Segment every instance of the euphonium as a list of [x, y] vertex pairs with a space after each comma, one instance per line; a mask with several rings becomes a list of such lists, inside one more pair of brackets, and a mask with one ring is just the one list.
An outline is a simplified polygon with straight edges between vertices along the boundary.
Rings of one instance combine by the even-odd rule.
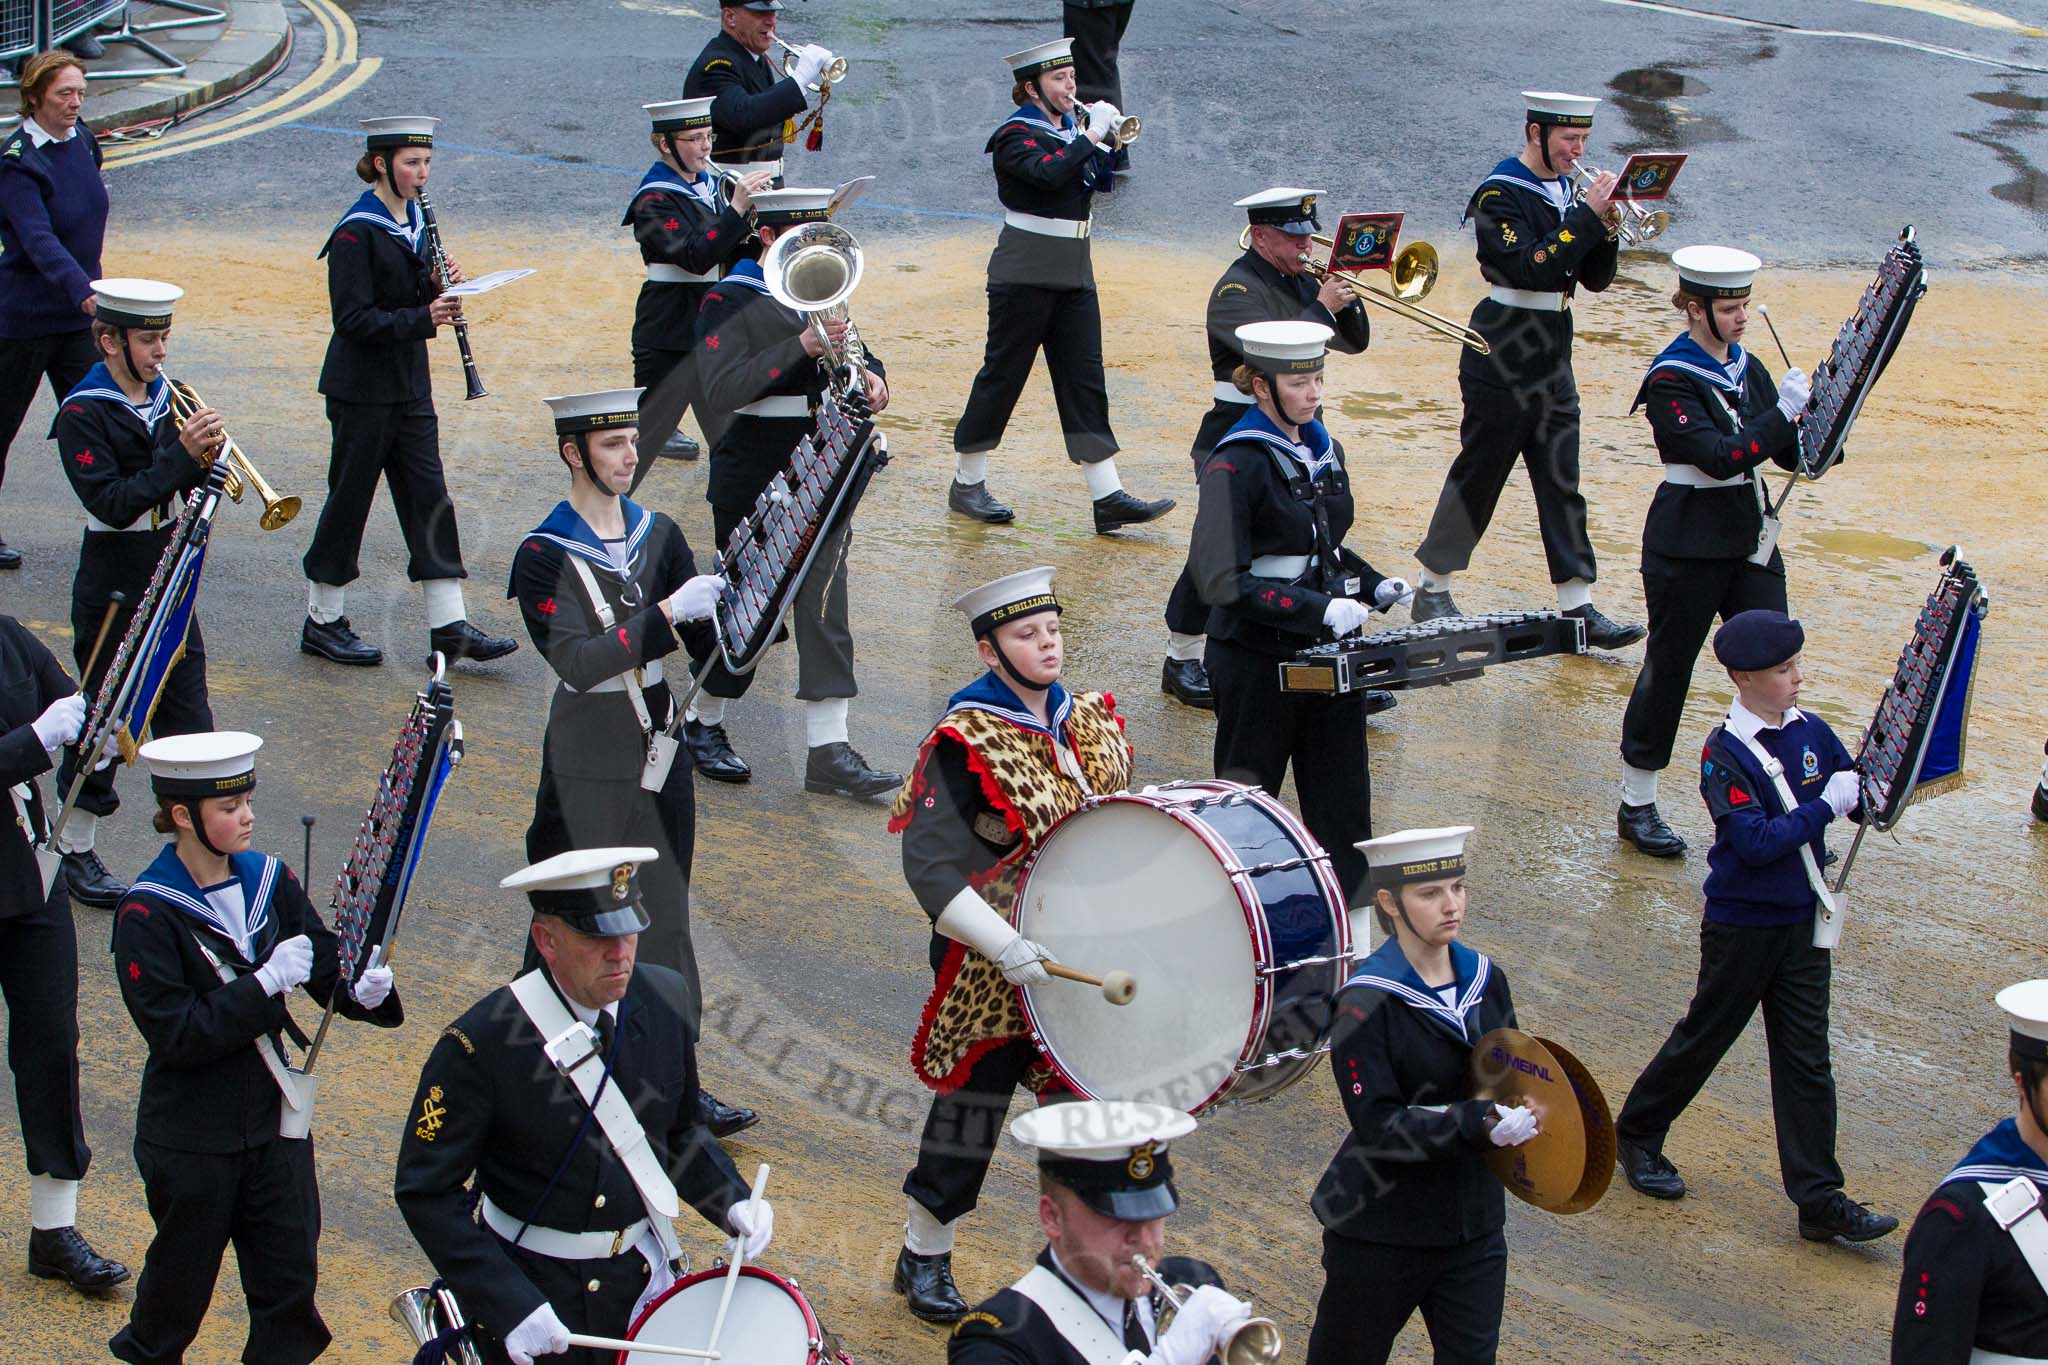
[[[228, 463], [224, 491], [238, 505], [243, 499], [245, 488], [253, 489], [264, 505], [259, 524], [264, 531], [280, 529], [297, 517], [302, 504], [298, 495], [278, 495], [224, 429], [221, 446], [201, 461], [209, 466], [217, 459]], [[196, 392], [180, 381], [168, 380], [171, 391], [171, 411], [181, 427], [201, 408], [207, 406]]]
[[[466, 1324], [451, 1291], [419, 1285], [395, 1296], [390, 1305], [390, 1316], [408, 1330], [417, 1345], [424, 1346], [445, 1331], [460, 1328]], [[458, 1339], [446, 1358], [453, 1365], [482, 1365], [482, 1355], [470, 1337], [466, 1335]]]
[[[809, 222], [790, 228], [777, 237], [762, 258], [761, 265], [768, 291], [778, 302], [805, 315], [821, 343], [835, 394], [864, 391], [865, 354], [847, 302], [861, 280], [864, 256], [857, 240], [844, 228], [829, 222]], [[834, 347], [825, 330], [825, 322], [836, 319], [846, 321], [844, 347]]]
[[[1284, 1338], [1276, 1323], [1271, 1318], [1253, 1317], [1238, 1326], [1222, 1344], [1218, 1354], [1224, 1365], [1276, 1365], [1282, 1357]], [[1165, 1298], [1170, 1308], [1177, 1310], [1184, 1304], [1184, 1294], [1163, 1278], [1142, 1254], [1133, 1253], [1131, 1263]], [[1171, 1318], [1170, 1313], [1161, 1316], [1160, 1330], [1163, 1334]]]

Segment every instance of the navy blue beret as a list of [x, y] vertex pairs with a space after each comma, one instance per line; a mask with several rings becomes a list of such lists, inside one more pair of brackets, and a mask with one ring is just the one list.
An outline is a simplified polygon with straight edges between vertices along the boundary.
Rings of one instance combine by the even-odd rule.
[[1713, 647], [1716, 657], [1725, 668], [1741, 671], [1756, 671], [1775, 667], [1802, 651], [1805, 635], [1799, 621], [1775, 610], [1753, 609], [1739, 613], [1720, 627], [1713, 637]]

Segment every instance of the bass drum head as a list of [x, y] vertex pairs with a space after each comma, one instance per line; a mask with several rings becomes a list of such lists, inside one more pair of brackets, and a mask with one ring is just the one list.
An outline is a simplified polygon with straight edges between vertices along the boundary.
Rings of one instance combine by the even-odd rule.
[[[778, 1277], [751, 1266], [742, 1266], [717, 1346], [723, 1360], [748, 1362], [752, 1365], [813, 1365], [819, 1358], [812, 1345], [819, 1331], [806, 1302]], [[723, 1269], [715, 1269], [684, 1278], [649, 1305], [630, 1331], [629, 1340], [659, 1345], [702, 1348], [708, 1343], [728, 1273]], [[675, 1357], [630, 1351], [619, 1354], [617, 1365], [671, 1365]]]
[[1041, 1047], [1060, 1074], [1086, 1097], [1159, 1103], [1198, 1112], [1226, 1086], [1248, 1045], [1262, 1000], [1247, 914], [1223, 862], [1199, 835], [1159, 806], [1140, 799], [1111, 799], [1070, 816], [1046, 836], [1021, 886], [1016, 925], [1025, 936], [1048, 947], [1060, 961], [1099, 976], [1118, 969], [1136, 977], [1137, 995], [1126, 1006], [1111, 1005], [1095, 987], [1056, 979], [1024, 989], [1025, 1007]]

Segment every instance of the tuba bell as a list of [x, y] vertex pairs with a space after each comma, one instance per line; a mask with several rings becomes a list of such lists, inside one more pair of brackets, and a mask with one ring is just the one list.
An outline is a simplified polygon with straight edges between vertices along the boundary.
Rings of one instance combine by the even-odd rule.
[[[424, 1346], [448, 1331], [459, 1330], [467, 1326], [451, 1291], [444, 1287], [418, 1286], [402, 1292], [393, 1299], [389, 1308], [390, 1316], [408, 1330], [417, 1345]], [[448, 1349], [445, 1359], [452, 1365], [482, 1365], [482, 1354], [466, 1332]]]
[[[258, 525], [265, 531], [281, 529], [298, 515], [303, 501], [296, 495], [279, 495], [267, 482], [230, 435], [223, 431], [221, 445], [202, 462], [209, 466], [216, 460], [226, 460], [228, 468], [224, 489], [230, 499], [238, 504], [243, 500], [245, 489], [253, 489], [264, 506]], [[206, 404], [191, 387], [177, 380], [169, 380], [172, 414], [182, 428]]]

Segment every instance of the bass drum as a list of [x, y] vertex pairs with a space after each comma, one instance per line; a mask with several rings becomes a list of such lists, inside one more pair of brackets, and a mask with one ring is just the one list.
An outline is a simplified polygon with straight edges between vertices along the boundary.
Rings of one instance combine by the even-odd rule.
[[1096, 973], [1124, 970], [1136, 977], [1137, 993], [1128, 1006], [1112, 1006], [1096, 989], [1057, 979], [1021, 990], [1033, 1040], [1066, 1083], [1085, 1097], [1161, 1103], [1196, 1113], [1223, 1102], [1267, 1099], [1305, 1075], [1326, 1048], [1329, 1002], [1350, 968], [1349, 921], [1328, 857], [1289, 810], [1256, 787], [1215, 780], [1178, 783], [1092, 800], [1054, 825], [1033, 854], [1020, 883], [1014, 920], [1018, 929], [1068, 964]]
[[[795, 1283], [751, 1265], [742, 1265], [717, 1346], [723, 1360], [751, 1365], [852, 1365], [839, 1350], [837, 1340], [825, 1332]], [[629, 1341], [701, 1349], [708, 1343], [728, 1274], [722, 1266], [683, 1278], [647, 1305], [626, 1336]], [[675, 1357], [635, 1351], [620, 1351], [615, 1365], [671, 1365]]]

